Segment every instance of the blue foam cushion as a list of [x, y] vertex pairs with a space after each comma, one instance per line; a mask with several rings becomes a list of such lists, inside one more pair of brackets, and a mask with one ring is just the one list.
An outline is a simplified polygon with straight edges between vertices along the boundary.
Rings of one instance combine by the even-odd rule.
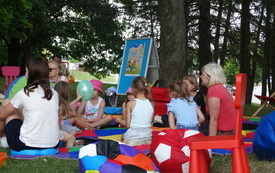
[[253, 141], [253, 151], [257, 157], [261, 160], [275, 160], [275, 147], [274, 149], [275, 143], [275, 132], [274, 134], [275, 128], [275, 111], [273, 111], [270, 113], [262, 117], [260, 122], [255, 132], [254, 138]]
[[105, 115], [106, 114], [117, 115], [121, 115], [122, 113], [122, 108], [120, 107], [105, 107], [104, 110]]
[[10, 151], [10, 155], [12, 156], [17, 155], [54, 155], [58, 153], [59, 152], [58, 149], [54, 148], [49, 148], [49, 149], [33, 150], [29, 149], [25, 150], [17, 151], [11, 149]]

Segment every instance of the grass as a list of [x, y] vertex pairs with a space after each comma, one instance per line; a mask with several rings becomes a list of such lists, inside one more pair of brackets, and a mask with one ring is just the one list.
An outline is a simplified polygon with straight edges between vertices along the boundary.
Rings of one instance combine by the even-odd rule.
[[[91, 75], [87, 72], [78, 71], [72, 70], [70, 70], [70, 75], [74, 76], [75, 80], [79, 81], [84, 80], [88, 80], [97, 79], [96, 77]], [[105, 78], [99, 79], [104, 83], [117, 83], [117, 79], [116, 75], [109, 75], [111, 76], [106, 76]]]
[[[0, 167], [0, 172], [7, 173], [25, 173], [34, 172], [32, 173], [46, 172], [53, 173], [58, 172], [75, 173], [79, 172], [78, 160], [73, 160], [57, 159], [48, 157], [50, 158], [42, 158], [30, 160], [21, 160], [9, 159], [7, 165], [1, 168]], [[223, 155], [213, 155], [210, 170], [211, 173], [227, 173], [231, 172], [231, 157]], [[252, 173], [263, 172], [263, 173], [268, 172], [272, 172], [275, 168], [275, 162], [263, 161], [259, 161], [253, 153], [249, 157], [250, 168]], [[88, 74], [75, 71], [70, 73], [75, 77], [76, 80], [89, 80], [96, 78]], [[114, 76], [110, 76], [100, 80], [104, 82], [103, 88], [104, 92], [108, 87], [112, 86], [116, 86], [116, 84], [109, 84], [117, 81]], [[251, 116], [256, 110], [260, 106], [257, 104], [254, 104], [245, 106], [244, 115]], [[266, 106], [257, 116], [262, 116], [268, 114], [272, 110]], [[73, 91], [73, 99], [75, 96], [75, 90], [77, 86], [78, 82], [76, 82], [72, 85]], [[9, 154], [9, 149], [0, 148], [0, 152], [5, 152]], [[3, 86], [3, 77], [0, 81], [0, 85]], [[120, 96], [121, 103], [125, 96]]]

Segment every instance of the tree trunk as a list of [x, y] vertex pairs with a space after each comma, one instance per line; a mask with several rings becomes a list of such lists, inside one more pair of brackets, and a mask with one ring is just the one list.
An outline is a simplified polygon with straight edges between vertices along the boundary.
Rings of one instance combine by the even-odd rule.
[[221, 64], [224, 64], [225, 60], [225, 58], [227, 50], [227, 46], [228, 36], [230, 25], [230, 20], [233, 6], [232, 4], [232, 0], [228, 0], [227, 3], [228, 1], [228, 8], [227, 15], [225, 23], [223, 42], [222, 46], [222, 50], [220, 56], [220, 60]]
[[267, 80], [269, 80], [269, 60], [270, 52], [271, 34], [270, 15], [271, 10], [269, 5], [267, 3], [266, 6], [266, 15], [265, 24], [266, 22], [265, 29], [265, 34], [264, 51], [263, 61], [262, 76], [262, 96], [266, 96], [267, 94]]
[[275, 93], [275, 67], [274, 69], [275, 65], [275, 48], [274, 50], [275, 44], [275, 21], [274, 19], [275, 15], [275, 11], [273, 11], [273, 17], [272, 32], [272, 37], [271, 48], [272, 46], [271, 53], [271, 57], [274, 57], [272, 58], [271, 59], [271, 67], [274, 67], [272, 68], [271, 69], [271, 78], [272, 84], [270, 89], [269, 87], [269, 95], [271, 95], [274, 91]]
[[247, 88], [246, 99], [246, 103], [252, 102], [251, 101], [253, 89], [253, 82], [251, 81], [251, 77], [250, 68], [251, 70], [250, 63], [249, 47], [250, 41], [250, 9], [249, 11], [250, 0], [242, 0], [241, 19], [241, 36], [240, 55], [240, 72], [242, 73], [246, 73], [248, 77]]
[[[224, 7], [223, 6], [223, 0], [219, 0], [218, 13], [217, 19], [215, 36], [214, 45], [214, 52], [213, 56], [214, 60], [215, 61], [217, 62], [219, 58], [220, 50], [219, 41], [220, 43], [219, 39], [220, 41], [220, 34], [221, 22], [222, 12]], [[223, 65], [222, 63], [221, 65]]]
[[20, 49], [20, 40], [17, 38], [11, 38], [9, 43], [8, 46], [8, 58], [7, 65], [10, 66], [17, 66], [19, 65]]
[[184, 8], [182, 0], [172, 0], [174, 1], [166, 0], [159, 0], [160, 20], [161, 29], [160, 44], [160, 86], [165, 87], [174, 80], [181, 80], [184, 75], [186, 75], [187, 70], [186, 67], [186, 42], [185, 31], [186, 33], [185, 23]]
[[[256, 35], [255, 42], [255, 47], [253, 51], [252, 62], [251, 80], [251, 82], [252, 80], [254, 84], [255, 82], [255, 77], [256, 73], [257, 61], [260, 57], [259, 52], [258, 54], [259, 49], [260, 37], [261, 32], [262, 32], [261, 28], [264, 15], [264, 6], [262, 6], [262, 7], [259, 20], [257, 24], [257, 28], [258, 28]], [[249, 103], [250, 105], [251, 103], [251, 99]], [[253, 95], [252, 96], [253, 98]]]
[[[199, 70], [201, 70], [203, 66], [212, 61], [210, 46], [210, 0], [199, 0], [199, 8], [200, 12], [199, 21], [199, 49], [198, 53], [199, 65]], [[205, 95], [207, 91], [207, 90], [205, 87], [201, 86], [201, 81], [200, 83], [200, 92]]]

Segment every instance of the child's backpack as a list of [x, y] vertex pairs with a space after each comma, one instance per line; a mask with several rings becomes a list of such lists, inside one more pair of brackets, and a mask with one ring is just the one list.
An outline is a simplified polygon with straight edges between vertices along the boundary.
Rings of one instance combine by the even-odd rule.
[[108, 106], [115, 107], [119, 105], [119, 101], [118, 96], [116, 93], [116, 88], [112, 86], [113, 87], [109, 87], [105, 92], [105, 98], [106, 106]]

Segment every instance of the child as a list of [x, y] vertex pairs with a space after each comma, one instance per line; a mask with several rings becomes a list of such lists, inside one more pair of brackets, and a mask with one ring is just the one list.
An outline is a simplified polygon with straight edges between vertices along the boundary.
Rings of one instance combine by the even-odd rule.
[[82, 114], [84, 110], [84, 116], [90, 128], [99, 128], [100, 126], [108, 124], [112, 119], [112, 117], [111, 115], [103, 116], [105, 106], [105, 102], [103, 98], [98, 95], [103, 94], [102, 87], [102, 82], [98, 80], [90, 80], [94, 88], [94, 93], [90, 100], [88, 101], [82, 100], [82, 102], [77, 112], [78, 114]]
[[151, 95], [150, 88], [147, 83], [145, 78], [143, 77], [137, 77], [133, 80], [132, 85], [133, 93], [136, 98], [135, 99], [128, 102], [126, 108], [126, 128], [128, 128], [124, 135], [124, 142], [127, 144], [132, 146], [144, 144], [150, 144], [152, 139], [152, 132], [150, 128], [153, 116], [154, 111], [153, 104], [149, 99], [151, 99]]
[[[189, 129], [198, 130], [199, 121], [200, 122], [204, 121], [204, 116], [200, 110], [197, 106], [195, 101], [193, 101], [193, 98], [188, 96], [187, 86], [185, 83], [177, 82], [172, 82], [168, 87], [169, 95], [171, 99], [171, 102], [167, 104], [168, 108], [168, 112], [169, 126], [172, 129]], [[175, 118], [176, 120], [176, 126], [175, 123]]]
[[[57, 83], [56, 84], [54, 88], [58, 93], [59, 95], [59, 125], [61, 130], [60, 131], [60, 140], [64, 142], [66, 142], [66, 146], [69, 147], [73, 147], [75, 144], [76, 140], [74, 136], [81, 131], [80, 130], [80, 129], [74, 126], [71, 124], [75, 124], [83, 128], [87, 128], [88, 127], [86, 122], [85, 121], [82, 117], [77, 117], [73, 110], [71, 109], [69, 101], [70, 101], [70, 93], [71, 91], [70, 84], [64, 81], [61, 81]], [[77, 102], [83, 96], [80, 96], [77, 92], [77, 98], [72, 102]]]
[[126, 120], [125, 122], [126, 118], [126, 107], [128, 102], [135, 99], [135, 96], [134, 95], [131, 87], [129, 87], [126, 92], [126, 99], [124, 103], [122, 105], [122, 119], [118, 117], [115, 119], [116, 122], [123, 126], [127, 125], [126, 124]]
[[199, 131], [201, 131], [204, 135], [208, 136], [209, 126], [209, 120], [210, 118], [208, 114], [206, 114], [205, 105], [206, 107], [203, 95], [198, 91], [199, 88], [196, 77], [193, 75], [187, 75], [183, 78], [182, 82], [186, 84], [187, 84], [188, 88], [188, 95], [192, 97], [197, 104], [197, 105], [201, 110], [205, 117], [205, 120], [201, 123], [199, 127]]

